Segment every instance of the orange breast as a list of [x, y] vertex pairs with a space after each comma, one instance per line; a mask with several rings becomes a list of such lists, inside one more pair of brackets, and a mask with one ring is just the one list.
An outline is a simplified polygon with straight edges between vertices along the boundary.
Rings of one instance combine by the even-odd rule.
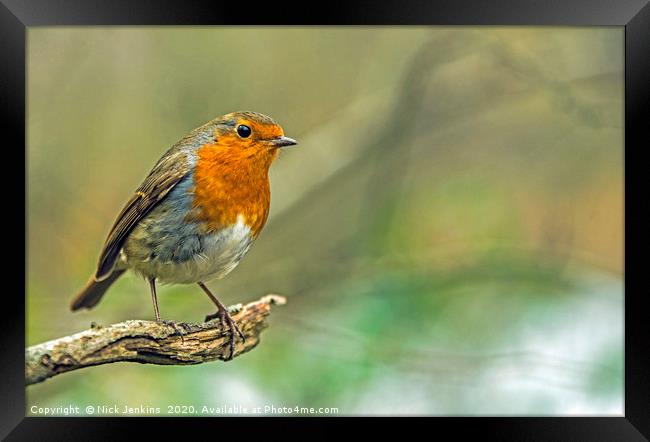
[[198, 158], [194, 174], [195, 183], [193, 205], [194, 211], [188, 216], [193, 220], [203, 222], [207, 232], [213, 232], [236, 223], [239, 216], [243, 216], [243, 221], [250, 227], [253, 237], [257, 236], [267, 220], [270, 204], [270, 188], [268, 170], [278, 152], [249, 151], [213, 144], [204, 146], [198, 149]]

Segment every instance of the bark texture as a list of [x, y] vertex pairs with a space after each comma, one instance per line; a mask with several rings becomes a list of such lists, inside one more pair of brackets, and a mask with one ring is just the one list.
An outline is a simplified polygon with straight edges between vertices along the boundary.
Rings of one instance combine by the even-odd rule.
[[[227, 326], [217, 319], [201, 324], [181, 323], [171, 322], [163, 323], [141, 320], [131, 320], [107, 326], [92, 326], [89, 330], [29, 347], [25, 353], [25, 367], [26, 385], [37, 383], [59, 374], [86, 367], [123, 361], [165, 365], [188, 365], [227, 359], [230, 351], [229, 346], [230, 333]], [[230, 314], [245, 336], [245, 342], [237, 338], [233, 358], [254, 348], [259, 342], [261, 331], [267, 327], [266, 317], [270, 314], [272, 304], [282, 305], [287, 301], [279, 295], [268, 295], [258, 300], [245, 305], [229, 306]]]

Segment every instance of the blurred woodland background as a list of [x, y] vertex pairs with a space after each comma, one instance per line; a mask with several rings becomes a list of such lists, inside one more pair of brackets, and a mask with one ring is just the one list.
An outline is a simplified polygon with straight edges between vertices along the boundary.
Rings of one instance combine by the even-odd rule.
[[[227, 304], [250, 301], [270, 292], [286, 295], [289, 304], [275, 309], [259, 347], [231, 362], [185, 367], [113, 364], [68, 373], [27, 389], [29, 406], [97, 405], [158, 406], [165, 415], [168, 405], [339, 407], [339, 414], [622, 414], [623, 405], [623, 28], [390, 28], [257, 28], [76, 27], [28, 29], [28, 205], [27, 346], [80, 331], [94, 321], [103, 325], [128, 319], [154, 318], [147, 283], [132, 274], [119, 280], [95, 310], [72, 314], [68, 302], [94, 270], [101, 245], [117, 213], [162, 153], [189, 130], [216, 116], [236, 110], [253, 110], [273, 116], [300, 145], [282, 156], [271, 169], [272, 207], [269, 223], [249, 254], [228, 278], [207, 284]], [[159, 289], [160, 314], [167, 319], [198, 322], [214, 308], [197, 286], [170, 286]]]

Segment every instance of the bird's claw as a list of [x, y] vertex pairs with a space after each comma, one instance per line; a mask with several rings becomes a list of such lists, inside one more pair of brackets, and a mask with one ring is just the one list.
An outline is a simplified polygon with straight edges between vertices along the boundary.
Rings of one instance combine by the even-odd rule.
[[160, 323], [170, 327], [176, 332], [176, 334], [180, 336], [184, 343], [184, 335], [191, 330], [191, 326], [189, 324], [182, 322], [178, 323], [172, 320], [159, 320]]
[[230, 331], [230, 337], [229, 346], [230, 352], [228, 356], [225, 360], [230, 360], [234, 357], [236, 335], [239, 335], [243, 342], [245, 342], [245, 336], [241, 330], [235, 322], [230, 315], [227, 310], [223, 309], [219, 309], [216, 313], [210, 314], [205, 317], [206, 322], [219, 317], [222, 326], [227, 324]]

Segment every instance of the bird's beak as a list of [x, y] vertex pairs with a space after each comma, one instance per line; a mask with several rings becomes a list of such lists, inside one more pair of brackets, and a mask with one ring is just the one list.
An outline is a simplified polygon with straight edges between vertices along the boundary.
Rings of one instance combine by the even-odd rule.
[[291, 138], [284, 136], [277, 138], [270, 140], [271, 145], [274, 147], [287, 147], [297, 145], [298, 143], [297, 141]]

